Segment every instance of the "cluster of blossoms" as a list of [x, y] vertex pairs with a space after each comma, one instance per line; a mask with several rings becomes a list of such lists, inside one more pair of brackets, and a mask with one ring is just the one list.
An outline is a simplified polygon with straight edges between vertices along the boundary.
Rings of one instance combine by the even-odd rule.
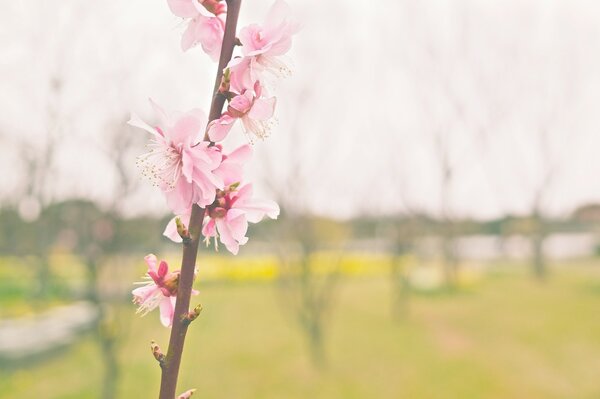
[[[253, 139], [267, 137], [277, 99], [269, 94], [263, 82], [272, 82], [273, 78], [285, 75], [288, 70], [282, 58], [291, 46], [292, 38], [299, 26], [291, 20], [289, 6], [282, 0], [276, 0], [262, 25], [252, 24], [239, 30], [237, 41], [241, 54], [233, 58], [224, 70], [219, 92], [228, 102], [226, 110], [218, 119], [209, 122], [204, 112], [197, 108], [184, 113], [167, 111], [150, 101], [158, 123], [152, 127], [133, 114], [129, 123], [151, 134], [150, 151], [139, 158], [138, 163], [143, 172], [165, 195], [167, 204], [176, 216], [166, 226], [164, 235], [177, 243], [182, 241], [181, 226], [189, 226], [192, 207], [196, 205], [204, 209], [204, 217], [201, 231], [207, 246], [212, 238], [217, 249], [219, 240], [232, 254], [237, 254], [240, 246], [247, 242], [248, 223], [256, 223], [265, 217], [278, 218], [279, 206], [274, 201], [253, 199], [251, 184], [244, 182], [243, 175], [244, 164], [251, 158]], [[188, 24], [181, 41], [182, 50], [187, 50], [198, 45], [215, 61], [219, 58], [223, 39], [227, 9], [225, 2], [216, 0], [167, 0], [172, 13], [186, 20]], [[162, 324], [171, 326], [179, 272], [168, 273], [168, 265], [162, 261], [157, 269], [155, 255], [149, 255], [145, 258], [148, 265], [148, 284], [133, 291], [134, 300], [143, 314], [159, 306]], [[229, 151], [225, 150], [223, 143], [238, 119], [250, 143]]]

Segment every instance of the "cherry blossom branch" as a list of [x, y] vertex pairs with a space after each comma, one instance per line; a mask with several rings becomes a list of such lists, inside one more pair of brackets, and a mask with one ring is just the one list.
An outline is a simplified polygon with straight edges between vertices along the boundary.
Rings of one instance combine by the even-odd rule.
[[[177, 382], [187, 329], [190, 323], [189, 308], [195, 269], [199, 241], [205, 210], [194, 204], [188, 228], [191, 239], [184, 242], [183, 247], [183, 255], [173, 322], [167, 354], [161, 364], [162, 372], [160, 394], [159, 399], [171, 399], [175, 398]], [[220, 117], [226, 98], [218, 92], [222, 77], [223, 70], [231, 59], [236, 41], [236, 29], [241, 0], [227, 0], [228, 9], [226, 19], [224, 34], [209, 117], [209, 122]], [[206, 133], [205, 141], [209, 140]]]

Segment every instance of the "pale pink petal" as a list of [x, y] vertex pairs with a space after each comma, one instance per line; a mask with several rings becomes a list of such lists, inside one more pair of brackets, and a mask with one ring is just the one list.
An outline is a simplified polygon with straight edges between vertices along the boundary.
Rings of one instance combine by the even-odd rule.
[[203, 50], [211, 57], [213, 61], [218, 61], [219, 59], [224, 33], [224, 23], [219, 17], [206, 17], [197, 28], [196, 33], [197, 40], [201, 43]]
[[187, 149], [182, 150], [182, 173], [183, 175], [186, 179], [188, 183], [191, 183], [193, 174], [194, 166], [193, 160], [189, 153]]
[[184, 18], [190, 18], [195, 16], [198, 14], [198, 10], [196, 8], [193, 4], [195, 0], [167, 0], [170, 9], [172, 13], [179, 17]]
[[163, 235], [175, 242], [183, 242], [177, 230], [176, 219], [178, 216], [186, 228], [190, 228], [189, 227], [191, 216], [191, 208], [185, 212], [171, 219], [164, 230]]
[[251, 145], [243, 145], [225, 157], [221, 165], [213, 172], [222, 178], [225, 186], [228, 186], [234, 183], [241, 181], [243, 176], [243, 168], [245, 163], [250, 159], [252, 152]]
[[248, 117], [258, 120], [266, 120], [272, 117], [273, 115], [276, 102], [275, 96], [270, 98], [259, 98], [255, 99], [251, 109], [248, 113]]
[[271, 47], [268, 51], [269, 56], [280, 56], [285, 54], [291, 49], [292, 45], [292, 40], [291, 36], [285, 36], [273, 43]]
[[235, 255], [239, 252], [239, 245], [232, 235], [227, 222], [222, 219], [217, 219], [216, 222], [220, 240], [231, 253]]
[[239, 242], [244, 240], [248, 228], [248, 224], [244, 210], [232, 208], [228, 211], [225, 219], [231, 235], [235, 240]]
[[147, 265], [149, 270], [156, 271], [157, 271], [157, 264], [158, 260], [156, 256], [157, 255], [151, 254], [144, 256], [144, 259]]
[[179, 243], [183, 241], [181, 237], [178, 233], [176, 223], [175, 221], [176, 217], [173, 217], [168, 223], [163, 233], [164, 236], [170, 239], [175, 242]]
[[171, 210], [176, 214], [180, 214], [191, 208], [194, 202], [194, 192], [192, 184], [188, 183], [183, 179], [179, 179], [175, 186], [173, 190], [165, 192], [167, 203]]
[[191, 48], [197, 44], [196, 33], [195, 35], [196, 29], [196, 24], [198, 23], [197, 19], [193, 19], [189, 21], [186, 29], [183, 34], [181, 40], [181, 48], [184, 52]]
[[292, 15], [292, 11], [288, 3], [283, 0], [276, 0], [270, 8], [265, 19], [264, 25], [266, 29], [271, 30], [275, 29], [284, 22]]
[[227, 155], [226, 160], [230, 162], [240, 163], [241, 164], [245, 163], [249, 161], [252, 155], [252, 146], [246, 144], [239, 147]]
[[161, 137], [161, 135], [159, 131], [147, 124], [140, 118], [136, 114], [132, 113], [128, 122], [127, 123], [132, 126], [140, 128], [156, 136]]
[[134, 296], [136, 303], [141, 304], [153, 296], [156, 292], [160, 290], [155, 284], [152, 284], [140, 287], [139, 287], [131, 291], [133, 296]]
[[202, 234], [206, 237], [215, 237], [217, 234], [215, 220], [213, 219], [208, 219], [208, 222], [205, 223], [202, 230]]
[[231, 74], [230, 81], [230, 86], [231, 90], [238, 93], [242, 93], [246, 89], [251, 89], [253, 86], [255, 81], [251, 79], [250, 67], [251, 63], [251, 59], [247, 57], [238, 57], [231, 60], [228, 65]]
[[221, 177], [215, 174], [213, 169], [214, 165], [200, 169], [200, 165], [196, 165], [199, 166], [194, 170], [199, 174], [201, 170], [202, 176], [197, 176], [195, 179], [196, 184], [203, 184], [203, 192], [209, 197], [215, 198], [214, 197], [212, 192], [215, 191], [215, 188], [224, 189], [224, 183]]
[[266, 51], [266, 46], [270, 46], [269, 42], [269, 38], [263, 33], [265, 33], [262, 27], [257, 24], [251, 24], [241, 29], [238, 35], [238, 37], [242, 45], [242, 52], [245, 56], [252, 55], [256, 55]]
[[253, 193], [253, 185], [251, 184], [246, 184], [242, 186], [241, 186], [236, 193], [236, 196], [235, 196], [237, 204], [244, 203], [249, 200], [251, 200]]
[[168, 131], [168, 137], [176, 144], [187, 144], [195, 141], [204, 130], [206, 123], [206, 116], [200, 109], [195, 109], [183, 115], [182, 115]]
[[160, 316], [161, 323], [166, 327], [171, 327], [173, 320], [175, 307], [176, 297], [165, 297], [161, 299], [159, 304]]
[[232, 108], [236, 111], [243, 114], [247, 113], [250, 110], [252, 106], [252, 98], [247, 95], [237, 95], [239, 96], [234, 97], [229, 104], [229, 108], [231, 109]]
[[233, 126], [236, 119], [227, 114], [223, 114], [220, 118], [216, 120], [211, 122], [208, 127], [208, 133], [210, 141], [216, 142], [224, 140], [227, 135]]
[[162, 126], [166, 128], [167, 126], [171, 125], [171, 120], [169, 114], [160, 106], [150, 98], [149, 97], [149, 101], [154, 112], [158, 119], [159, 125], [160, 126]]
[[[214, 201], [216, 192], [216, 186], [208, 180], [207, 176], [211, 177], [216, 176], [213, 172], [208, 172], [208, 174], [202, 174], [202, 178], [195, 178], [195, 183], [198, 188], [197, 193], [193, 201], [200, 207], [205, 207], [209, 205]], [[219, 176], [220, 183], [223, 183]], [[222, 185], [218, 186], [222, 188]]]
[[234, 183], [240, 182], [242, 180], [243, 172], [243, 165], [237, 163], [224, 161], [214, 173], [221, 177], [224, 183], [224, 186], [228, 186]]
[[269, 200], [257, 200], [253, 199], [243, 204], [240, 208], [241, 209], [246, 212], [247, 222], [256, 223], [263, 219], [265, 215], [272, 219], [276, 219], [279, 215], [280, 211], [278, 204], [273, 201]]

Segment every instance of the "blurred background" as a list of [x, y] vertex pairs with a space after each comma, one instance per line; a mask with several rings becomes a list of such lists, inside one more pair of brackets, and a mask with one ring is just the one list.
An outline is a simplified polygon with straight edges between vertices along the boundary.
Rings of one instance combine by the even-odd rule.
[[[600, 111], [600, 7], [596, 1], [505, 0], [501, 1], [344, 1], [288, 0], [303, 25], [287, 61], [294, 73], [278, 85], [278, 123], [267, 140], [255, 144], [255, 154], [247, 173], [260, 197], [277, 199], [283, 210], [280, 219], [253, 226], [239, 256], [201, 248], [196, 287], [204, 310], [189, 332], [179, 385], [182, 390], [195, 387], [202, 398], [600, 398], [600, 183]], [[177, 268], [181, 248], [160, 235], [170, 215], [162, 196], [135, 168], [136, 157], [145, 152], [146, 133], [125, 125], [131, 111], [152, 122], [148, 97], [173, 110], [208, 109], [216, 65], [198, 48], [182, 54], [179, 43], [185, 24], [170, 13], [165, 0], [27, 2], [0, 0], [0, 349], [0, 398], [132, 398], [157, 396], [160, 372], [148, 349], [151, 339], [166, 349], [169, 331], [161, 326], [156, 313], [138, 318], [129, 291], [145, 272], [144, 255], [153, 252]], [[261, 21], [271, 2], [259, 0], [242, 3], [241, 25]], [[228, 149], [245, 142], [239, 129], [225, 142]]]

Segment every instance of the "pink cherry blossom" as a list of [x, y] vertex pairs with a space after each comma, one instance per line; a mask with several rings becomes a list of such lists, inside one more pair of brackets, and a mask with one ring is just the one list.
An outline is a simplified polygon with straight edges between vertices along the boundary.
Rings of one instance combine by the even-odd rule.
[[[170, 327], [172, 324], [178, 287], [179, 271], [171, 272], [168, 271], [168, 264], [164, 261], [160, 261], [157, 267], [158, 260], [155, 255], [149, 254], [144, 258], [148, 267], [148, 271], [146, 275], [147, 281], [139, 283], [144, 285], [132, 290], [133, 302], [139, 306], [137, 313], [144, 315], [158, 307], [160, 311], [160, 319], [162, 324], [166, 327]], [[195, 290], [193, 294], [198, 294]]]
[[216, 238], [218, 238], [232, 254], [237, 254], [239, 250], [239, 246], [245, 244], [248, 240], [246, 234], [249, 223], [258, 223], [265, 215], [275, 220], [279, 214], [279, 207], [275, 202], [267, 200], [257, 200], [252, 198], [252, 186], [250, 183], [238, 189], [238, 184], [232, 184], [224, 190], [218, 192], [216, 200], [211, 206], [207, 207], [202, 232], [208, 245], [211, 236], [215, 238], [215, 246], [217, 246]]
[[[218, 168], [213, 172], [222, 178], [226, 186], [229, 186], [235, 183], [239, 183], [242, 179], [244, 165], [249, 159], [252, 153], [252, 149], [250, 145], [243, 145], [227, 155], [223, 155], [223, 160]], [[167, 225], [163, 233], [163, 235], [175, 242], [180, 243], [182, 239], [177, 230], [176, 220], [177, 216], [185, 226], [188, 227], [190, 223], [191, 211], [191, 207], [184, 212], [172, 218]], [[220, 145], [216, 145], [217, 149], [222, 147]]]
[[225, 25], [222, 18], [215, 16], [210, 17], [199, 14], [189, 21], [188, 26], [182, 37], [181, 46], [183, 51], [185, 51], [199, 44], [200, 44], [205, 53], [209, 55], [213, 61], [218, 61], [220, 54], [223, 38]]
[[293, 35], [299, 30], [299, 25], [291, 19], [291, 11], [289, 5], [283, 0], [276, 0], [272, 6], [262, 26], [257, 24], [252, 24], [241, 29], [239, 33], [239, 38], [242, 45], [242, 53], [245, 57], [233, 59], [228, 66], [231, 72], [231, 88], [239, 93], [244, 89], [252, 88], [256, 80], [265, 80], [267, 72], [276, 76], [284, 76], [289, 74], [289, 69], [281, 58], [291, 48]]
[[202, 141], [207, 119], [204, 113], [197, 109], [184, 113], [169, 115], [161, 108], [152, 102], [154, 110], [158, 117], [160, 126], [152, 127], [133, 114], [128, 124], [147, 130], [153, 136], [149, 145], [150, 152], [140, 157], [138, 162], [146, 176], [150, 178], [164, 192], [169, 206], [176, 213], [182, 212], [190, 208], [194, 203], [205, 206], [214, 202], [216, 188], [224, 188], [223, 179], [214, 173], [220, 164], [222, 157], [220, 150], [206, 142]]
[[203, 49], [214, 61], [218, 61], [224, 34], [224, 14], [226, 11], [226, 7], [225, 3], [214, 0], [206, 0], [202, 1], [192, 0], [168, 0], [169, 7], [175, 15], [189, 20], [188, 25], [182, 37], [181, 44], [182, 50], [185, 51], [199, 44]]
[[246, 134], [251, 134], [259, 138], [263, 138], [269, 135], [270, 125], [269, 120], [273, 115], [276, 102], [276, 97], [271, 97], [267, 98], [261, 97], [262, 89], [260, 82], [256, 81], [253, 89], [246, 89], [241, 94], [234, 97], [231, 101], [228, 106], [227, 114], [231, 117], [240, 118], [244, 127]]

